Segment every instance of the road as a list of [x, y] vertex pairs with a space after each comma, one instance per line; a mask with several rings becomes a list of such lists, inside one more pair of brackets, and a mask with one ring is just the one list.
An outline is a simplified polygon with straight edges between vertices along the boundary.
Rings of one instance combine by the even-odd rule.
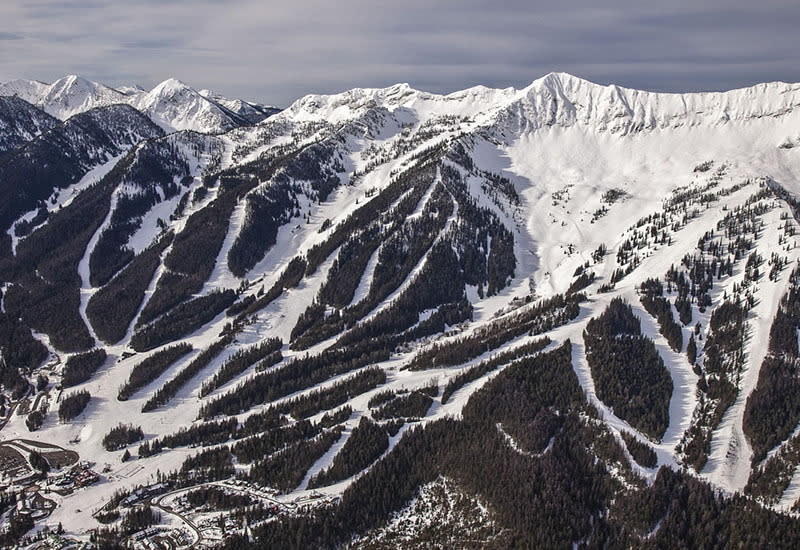
[[182, 514], [176, 512], [161, 505], [160, 502], [166, 497], [186, 490], [186, 488], [181, 489], [160, 495], [151, 499], [151, 507], [156, 508], [163, 513], [177, 517], [181, 521], [195, 534], [195, 540], [189, 547], [193, 547], [199, 544], [202, 540], [202, 534], [201, 532], [194, 523]]

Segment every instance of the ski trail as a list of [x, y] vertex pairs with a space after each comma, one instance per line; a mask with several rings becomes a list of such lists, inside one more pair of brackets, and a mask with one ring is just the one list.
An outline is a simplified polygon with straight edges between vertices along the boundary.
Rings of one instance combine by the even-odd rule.
[[[312, 477], [329, 468], [336, 456], [345, 445], [358, 422], [353, 423], [353, 417], [347, 421], [340, 437], [326, 452], [307, 472], [303, 480], [295, 491], [303, 491], [308, 489], [308, 485]], [[356, 420], [361, 419], [359, 414]]]
[[[642, 328], [642, 333], [652, 341], [670, 374], [673, 384], [673, 391], [670, 399], [669, 414], [669, 424], [662, 438], [661, 447], [671, 452], [678, 444], [691, 423], [692, 416], [698, 402], [696, 390], [699, 378], [694, 372], [686, 357], [681, 353], [673, 351], [667, 342], [664, 336], [660, 334], [657, 323], [646, 311], [635, 308], [634, 313], [640, 320]], [[691, 329], [683, 329], [684, 347], [690, 333]]]
[[[762, 363], [767, 354], [771, 326], [788, 283], [789, 267], [782, 272], [778, 281], [770, 281], [763, 273], [758, 283], [758, 300], [748, 315], [747, 323], [750, 329], [748, 340], [745, 344], [746, 353], [736, 401], [725, 413], [722, 420], [712, 436], [711, 451], [703, 475], [732, 491], [738, 491], [744, 488], [750, 475], [752, 450], [743, 430], [743, 416], [747, 400], [757, 384]], [[758, 243], [758, 251], [765, 260], [770, 257], [770, 244], [778, 241], [780, 221], [778, 217], [782, 209], [775, 209], [764, 216], [765, 227]], [[797, 248], [790, 252], [790, 267], [797, 259]]]
[[[393, 233], [384, 237], [383, 243], [375, 249], [368, 262], [362, 274], [357, 288], [351, 301], [351, 305], [356, 305], [368, 297], [374, 276], [375, 269], [378, 264], [381, 251], [386, 240], [391, 237]], [[422, 214], [437, 186], [441, 181], [440, 169], [438, 167], [436, 174], [433, 180], [428, 186], [425, 192], [418, 202], [413, 212], [407, 216], [403, 223], [419, 218]], [[389, 211], [395, 211], [396, 207], [411, 191], [405, 191], [400, 197], [389, 209]], [[457, 206], [454, 200], [454, 206], [457, 210]]]
[[234, 208], [229, 224], [227, 233], [216, 259], [212, 272], [205, 284], [201, 294], [203, 294], [221, 288], [235, 288], [241, 280], [231, 272], [227, 260], [229, 252], [237, 239], [244, 224], [247, 206], [247, 195], [240, 199]]
[[800, 498], [800, 463], [794, 469], [791, 481], [782, 495], [776, 507], [788, 513], [794, 505]]
[[378, 246], [372, 254], [363, 272], [358, 286], [354, 294], [351, 304], [354, 305], [362, 301], [368, 296], [372, 281], [374, 276], [374, 272], [379, 260], [379, 255], [382, 247]]
[[78, 267], [78, 273], [81, 280], [79, 313], [87, 327], [94, 342], [97, 343], [101, 342], [96, 333], [90, 321], [86, 312], [89, 301], [98, 289], [91, 286], [90, 279], [90, 257], [102, 234], [109, 225], [117, 205], [119, 195], [118, 190], [114, 190], [111, 196], [109, 210], [107, 216], [92, 236], [80, 261]]

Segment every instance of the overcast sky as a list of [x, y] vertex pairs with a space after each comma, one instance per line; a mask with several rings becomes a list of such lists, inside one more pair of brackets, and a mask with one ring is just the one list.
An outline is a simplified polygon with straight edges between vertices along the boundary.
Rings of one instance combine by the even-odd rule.
[[432, 92], [449, 92], [479, 84], [495, 87], [522, 87], [550, 71], [565, 71], [596, 82], [663, 91], [723, 90], [771, 80], [800, 81], [800, 2], [792, 0], [707, 1], [541, 1], [407, 0], [390, 2], [346, 0], [272, 2], [260, 0], [0, 0], [0, 82], [21, 77], [48, 81], [74, 73], [112, 85], [139, 84], [147, 88], [171, 76], [198, 88], [211, 88], [223, 94], [284, 106], [304, 94], [336, 92], [354, 87], [384, 87], [400, 81]]

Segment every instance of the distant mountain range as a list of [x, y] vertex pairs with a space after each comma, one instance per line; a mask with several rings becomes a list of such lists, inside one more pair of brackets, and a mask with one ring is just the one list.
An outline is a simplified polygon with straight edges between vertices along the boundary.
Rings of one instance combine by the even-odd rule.
[[147, 115], [166, 131], [191, 130], [207, 133], [218, 133], [246, 124], [254, 124], [279, 111], [280, 109], [236, 99], [228, 99], [207, 90], [198, 91], [175, 79], [167, 79], [149, 91], [136, 87], [124, 87], [117, 89], [73, 75], [69, 75], [49, 84], [33, 80], [20, 79], [0, 84], [0, 96], [16, 96], [41, 109], [55, 118], [62, 120], [94, 108], [117, 104], [128, 104]]

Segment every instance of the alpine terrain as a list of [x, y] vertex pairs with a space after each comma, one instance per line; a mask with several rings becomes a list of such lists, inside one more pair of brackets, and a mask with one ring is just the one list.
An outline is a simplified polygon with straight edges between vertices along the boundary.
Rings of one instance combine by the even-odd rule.
[[600, 85], [556, 72], [519, 89], [472, 88], [447, 95], [428, 94], [405, 85], [304, 97], [282, 110], [197, 90], [172, 78], [147, 91], [134, 87], [116, 89], [70, 75], [52, 84], [23, 80], [0, 84], [0, 515], [0, 545], [94, 541], [99, 547], [344, 548], [799, 547], [800, 533], [800, 84], [772, 83], [721, 93], [663, 94]]

